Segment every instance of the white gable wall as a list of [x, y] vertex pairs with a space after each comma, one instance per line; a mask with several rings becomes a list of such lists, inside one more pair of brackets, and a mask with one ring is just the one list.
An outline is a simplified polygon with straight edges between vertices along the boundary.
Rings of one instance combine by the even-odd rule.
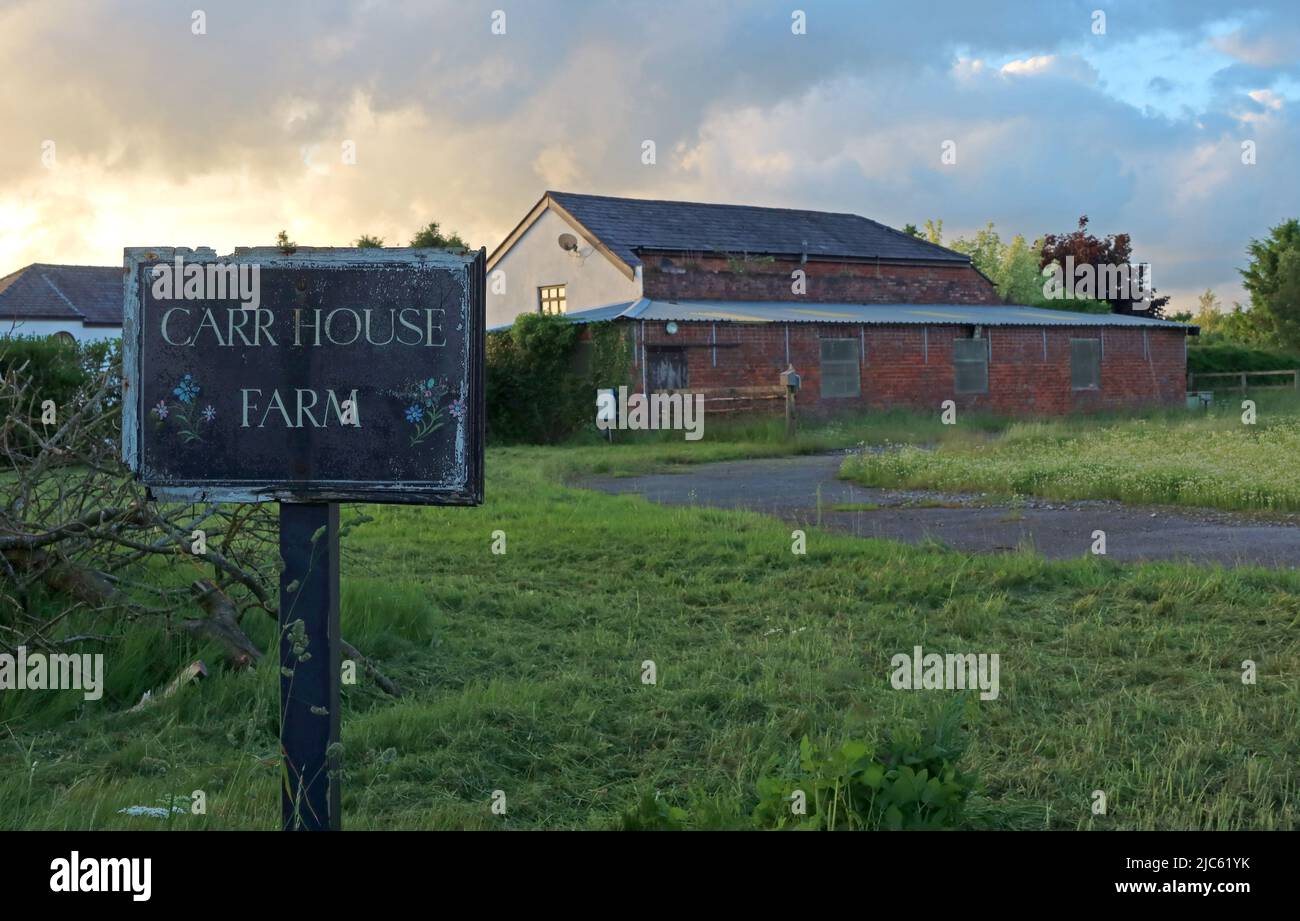
[[[641, 297], [642, 288], [639, 270], [631, 280], [608, 258], [593, 247], [564, 219], [548, 208], [487, 274], [487, 324], [489, 328], [510, 323], [520, 314], [539, 312], [538, 287], [562, 284], [566, 286], [567, 310], [571, 312], [635, 300]], [[569, 233], [578, 238], [579, 246], [577, 253], [566, 252], [559, 247], [558, 238], [561, 233]], [[495, 277], [498, 271], [504, 273], [505, 294], [493, 293], [500, 283]]]

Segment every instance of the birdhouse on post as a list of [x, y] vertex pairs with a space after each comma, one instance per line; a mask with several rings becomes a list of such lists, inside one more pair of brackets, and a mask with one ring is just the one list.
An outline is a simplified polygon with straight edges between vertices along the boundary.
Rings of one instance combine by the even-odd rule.
[[788, 364], [787, 369], [780, 373], [780, 383], [785, 389], [785, 401], [786, 435], [787, 439], [792, 439], [795, 435], [796, 425], [795, 397], [801, 385], [801, 377], [794, 369], [792, 364]]

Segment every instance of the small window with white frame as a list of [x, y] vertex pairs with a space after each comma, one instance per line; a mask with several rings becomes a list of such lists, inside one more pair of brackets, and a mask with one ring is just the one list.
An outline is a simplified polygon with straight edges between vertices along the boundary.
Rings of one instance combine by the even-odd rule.
[[561, 285], [539, 286], [539, 311], [544, 314], [565, 314], [567, 309], [566, 285]]

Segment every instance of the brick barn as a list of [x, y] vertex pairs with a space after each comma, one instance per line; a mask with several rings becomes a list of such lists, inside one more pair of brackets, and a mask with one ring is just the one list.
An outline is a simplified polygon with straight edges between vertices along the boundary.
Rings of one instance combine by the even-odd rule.
[[1198, 329], [1185, 324], [1130, 315], [1077, 313], [1003, 304], [991, 281], [974, 268], [968, 257], [856, 215], [757, 207], [628, 199], [549, 191], [488, 259], [488, 325], [502, 329], [524, 312], [562, 313], [574, 322], [614, 321], [624, 326], [634, 354], [633, 381], [626, 382], [647, 393], [674, 390], [705, 392], [709, 409], [757, 407], [748, 397], [776, 384], [789, 364], [802, 376], [800, 409], [821, 412], [903, 406], [936, 409], [943, 400], [1006, 414], [1053, 414], [1183, 403], [1186, 373], [1186, 338]]

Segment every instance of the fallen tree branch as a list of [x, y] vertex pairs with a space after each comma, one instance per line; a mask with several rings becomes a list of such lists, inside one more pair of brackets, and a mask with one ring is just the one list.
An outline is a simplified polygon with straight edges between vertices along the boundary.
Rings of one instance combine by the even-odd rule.
[[214, 640], [221, 644], [225, 649], [227, 663], [232, 669], [239, 670], [255, 664], [263, 658], [263, 653], [240, 629], [237, 618], [238, 610], [233, 601], [210, 580], [202, 579], [192, 583], [191, 592], [208, 616], [204, 618], [184, 620], [181, 625], [196, 638]]
[[359, 662], [362, 666], [364, 672], [383, 691], [393, 697], [402, 697], [401, 687], [395, 682], [388, 678], [375, 667], [371, 660], [360, 653], [356, 648], [346, 641], [341, 640], [341, 649], [344, 655]]
[[205, 664], [201, 661], [195, 661], [181, 671], [159, 695], [155, 695], [150, 691], [146, 691], [139, 702], [127, 712], [136, 712], [159, 700], [170, 698], [182, 687], [201, 678], [207, 678], [207, 670]]

